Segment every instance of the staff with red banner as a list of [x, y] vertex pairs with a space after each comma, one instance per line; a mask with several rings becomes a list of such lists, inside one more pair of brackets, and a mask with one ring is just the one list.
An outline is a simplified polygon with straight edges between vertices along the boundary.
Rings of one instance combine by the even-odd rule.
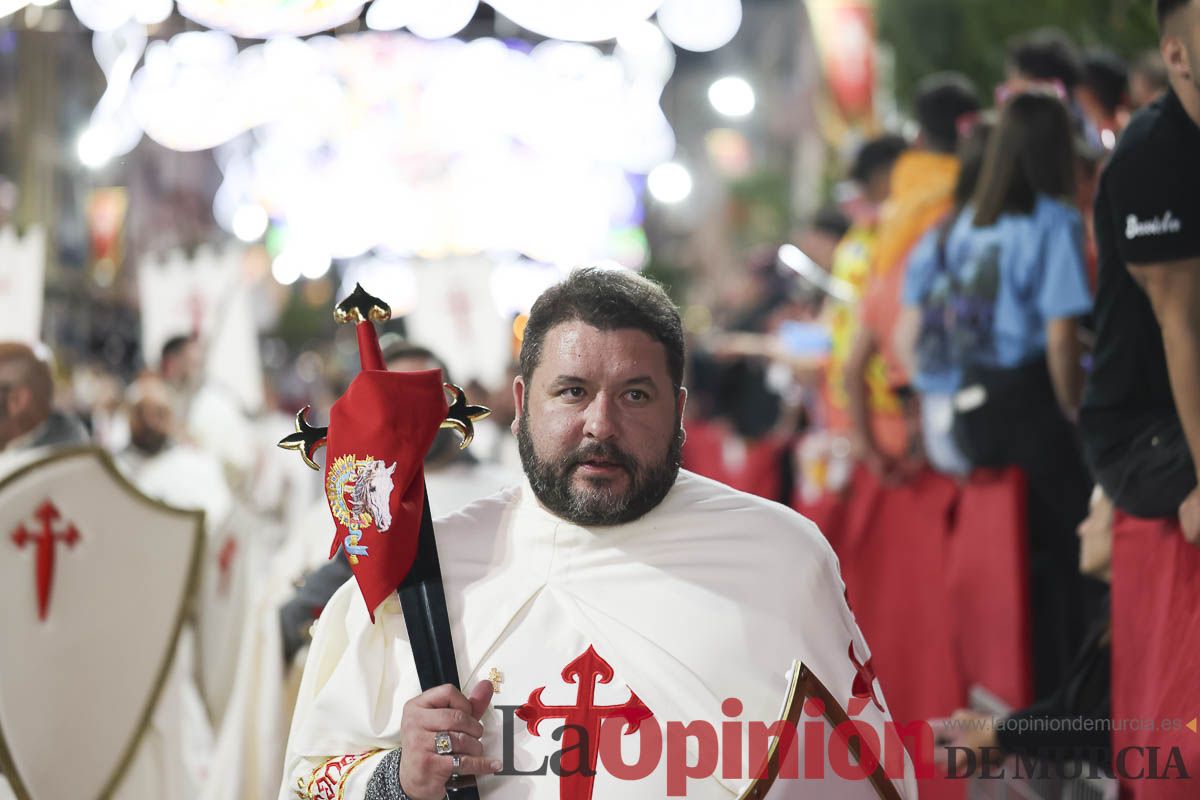
[[[362, 371], [332, 408], [329, 428], [310, 427], [302, 410], [297, 416], [297, 431], [280, 442], [281, 447], [299, 450], [307, 465], [316, 466], [312, 456], [319, 447], [326, 446], [325, 491], [337, 531], [329, 557], [344, 549], [372, 622], [378, 605], [395, 592], [399, 594], [416, 669], [423, 690], [438, 688], [439, 696], [450, 698], [458, 685], [458, 674], [422, 465], [439, 427], [454, 427], [462, 433], [464, 448], [473, 438], [473, 422], [489, 413], [484, 407], [469, 405], [461, 389], [443, 384], [440, 371], [388, 372], [373, 324], [390, 318], [388, 305], [359, 287], [336, 308], [337, 321], [355, 323]], [[334, 774], [344, 780], [354, 764], [346, 761], [314, 778], [307, 792], [317, 797]], [[457, 754], [443, 764], [451, 770], [442, 779], [444, 785], [470, 773]], [[479, 798], [472, 784], [449, 786], [448, 791], [459, 800]], [[453, 391], [456, 401], [447, 408], [444, 388]], [[448, 733], [438, 732], [439, 743], [451, 741]]]

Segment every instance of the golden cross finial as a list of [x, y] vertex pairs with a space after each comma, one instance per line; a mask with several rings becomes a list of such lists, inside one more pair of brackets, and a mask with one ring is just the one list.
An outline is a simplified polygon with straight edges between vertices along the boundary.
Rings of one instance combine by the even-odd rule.
[[458, 431], [462, 438], [459, 449], [464, 449], [473, 441], [474, 431], [474, 422], [488, 416], [492, 412], [486, 407], [469, 404], [463, 390], [454, 384], [445, 383], [444, 387], [453, 394], [454, 400], [449, 407], [445, 421], [441, 423], [441, 428], [450, 428]]
[[314, 427], [308, 423], [305, 415], [309, 410], [310, 406], [306, 406], [297, 413], [295, 421], [296, 432], [285, 437], [277, 444], [280, 448], [298, 451], [306, 465], [315, 470], [321, 469], [313, 458], [316, 450], [325, 445], [328, 433], [328, 427]]
[[503, 681], [503, 673], [495, 667], [491, 667], [488, 673], [487, 680], [492, 683], [494, 694], [499, 694], [501, 690], [500, 685]]

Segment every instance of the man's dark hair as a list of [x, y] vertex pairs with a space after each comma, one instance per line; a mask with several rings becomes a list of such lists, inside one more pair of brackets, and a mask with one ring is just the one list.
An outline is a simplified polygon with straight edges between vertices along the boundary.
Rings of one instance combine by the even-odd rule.
[[188, 344], [194, 341], [192, 337], [187, 335], [177, 335], [169, 338], [162, 347], [160, 354], [160, 364], [180, 354]]
[[1174, 12], [1188, 4], [1191, 0], [1156, 0], [1156, 14], [1160, 32], [1164, 26], [1165, 22]]
[[1087, 88], [1110, 116], [1115, 114], [1128, 100], [1129, 71], [1126, 63], [1110, 50], [1095, 50], [1088, 53], [1083, 60], [1081, 75], [1081, 84]]
[[924, 138], [926, 147], [937, 152], [951, 154], [956, 150], [958, 124], [961, 117], [980, 111], [980, 104], [974, 84], [962, 74], [953, 72], [943, 72], [928, 76], [918, 84], [914, 108], [915, 116]]
[[601, 330], [637, 329], [664, 345], [671, 380], [676, 391], [682, 386], [684, 363], [684, 336], [678, 310], [660, 284], [628, 270], [585, 268], [573, 272], [568, 278], [545, 291], [534, 303], [525, 328], [520, 355], [520, 374], [529, 382], [541, 359], [544, 340], [548, 332], [561, 323], [579, 321]]
[[1030, 214], [1034, 209], [1039, 194], [1059, 199], [1070, 198], [1075, 190], [1075, 149], [1070, 118], [1066, 107], [1056, 95], [1044, 90], [1027, 90], [1017, 94], [1005, 104], [996, 128], [991, 137], [973, 200], [975, 210], [974, 225], [981, 227], [992, 225], [1003, 213]]
[[894, 134], [885, 134], [869, 140], [862, 145], [857, 152], [849, 174], [852, 180], [861, 185], [866, 185], [878, 171], [890, 168], [907, 147], [907, 143], [902, 136]]
[[1079, 84], [1081, 74], [1080, 59], [1075, 45], [1065, 33], [1055, 28], [1042, 28], [1013, 40], [1008, 49], [1008, 59], [1011, 65], [1024, 75], [1035, 80], [1060, 82], [1069, 94]]
[[[444, 361], [431, 350], [407, 340], [400, 338], [391, 338], [391, 341], [381, 341], [381, 350], [385, 364], [402, 359], [423, 360], [433, 362], [442, 373], [443, 381], [453, 383], [448, 369]], [[394, 337], [396, 334], [385, 334], [385, 337]]]

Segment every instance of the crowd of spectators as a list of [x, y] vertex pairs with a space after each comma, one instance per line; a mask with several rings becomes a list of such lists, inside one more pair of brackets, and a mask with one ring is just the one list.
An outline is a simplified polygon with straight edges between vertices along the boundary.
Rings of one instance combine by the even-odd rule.
[[[1200, 170], [1200, 12], [1195, 2], [1158, 1], [1161, 48], [1127, 62], [1109, 50], [1082, 51], [1061, 31], [1040, 28], [1008, 44], [1006, 78], [996, 87], [978, 87], [959, 74], [932, 74], [919, 85], [911, 112], [918, 133], [910, 140], [889, 132], [862, 143], [844, 176], [855, 191], [844, 205], [849, 229], [825, 264], [785, 244], [772, 265], [755, 264], [752, 281], [777, 287], [770, 303], [758, 297], [753, 328], [730, 326], [696, 334], [696, 388], [703, 393], [692, 427], [711, 433], [721, 447], [691, 447], [686, 465], [803, 509], [821, 498], [844, 493], [865, 470], [888, 486], [901, 487], [932, 471], [961, 482], [980, 469], [1018, 468], [1026, 478], [1034, 694], [1058, 715], [1107, 713], [1107, 598], [1103, 585], [1080, 575], [1080, 536], [1084, 537], [1084, 573], [1105, 580], [1108, 561], [1086, 542], [1098, 528], [1111, 534], [1113, 516], [1164, 519], [1190, 544], [1200, 544], [1200, 260], [1194, 186]], [[992, 732], [972, 744], [997, 743]]]

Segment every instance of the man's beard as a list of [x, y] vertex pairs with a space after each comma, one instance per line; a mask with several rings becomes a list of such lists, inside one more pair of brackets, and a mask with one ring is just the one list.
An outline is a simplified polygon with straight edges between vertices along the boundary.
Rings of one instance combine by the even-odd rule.
[[[634, 458], [610, 443], [594, 442], [582, 445], [572, 452], [551, 460], [543, 460], [535, 451], [526, 407], [522, 412], [517, 437], [523, 468], [536, 498], [552, 513], [569, 522], [583, 526], [603, 526], [620, 524], [636, 520], [654, 508], [664, 499], [676, 480], [681, 463], [681, 452], [684, 438], [678, 415], [675, 424], [676, 431], [662, 460], [649, 466], [639, 465]], [[628, 477], [628, 487], [622, 496], [601, 485], [585, 489], [574, 489], [571, 479], [579, 465], [595, 458], [623, 467]]]
[[130, 442], [136, 450], [147, 456], [157, 455], [166, 446], [168, 439], [168, 434], [150, 429], [139, 429], [131, 432]]

